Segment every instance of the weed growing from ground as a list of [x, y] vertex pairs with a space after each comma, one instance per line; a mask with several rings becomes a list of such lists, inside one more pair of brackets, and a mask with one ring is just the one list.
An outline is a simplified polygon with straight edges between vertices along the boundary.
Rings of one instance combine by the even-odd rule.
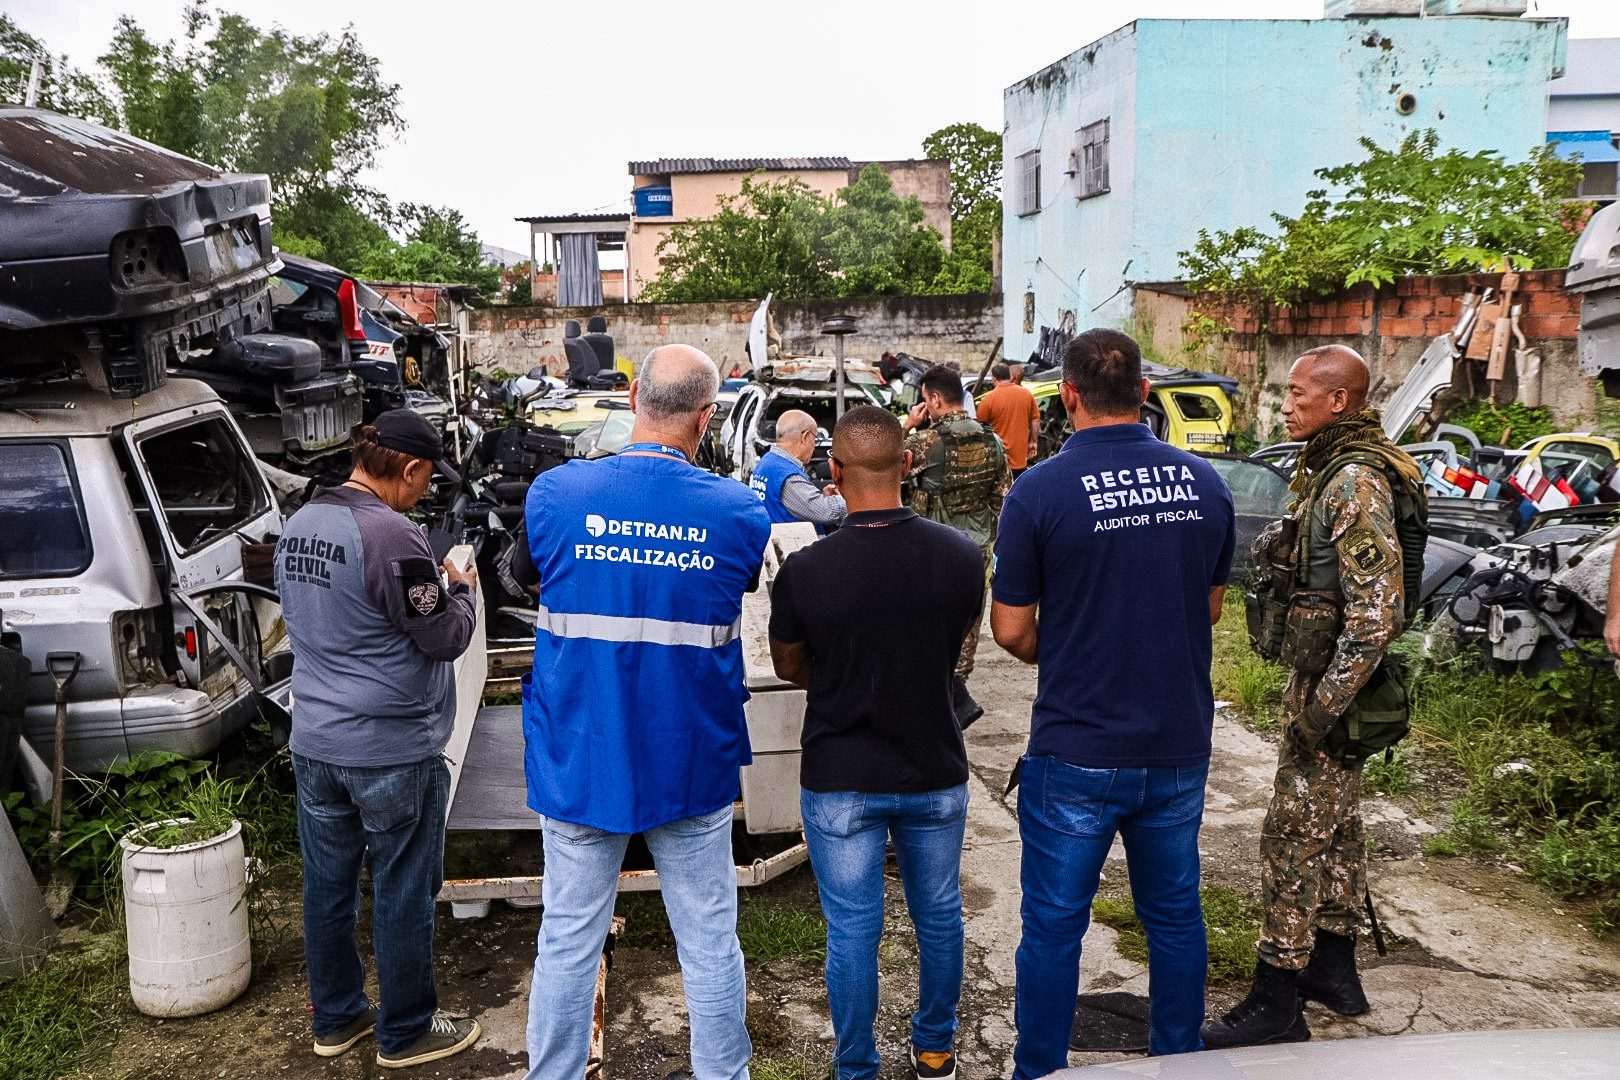
[[780, 1058], [767, 1058], [755, 1057], [749, 1064], [749, 1071], [753, 1080], [818, 1080], [825, 1074], [825, 1065], [817, 1066], [809, 1058], [797, 1055]]
[[102, 1051], [112, 1041], [112, 1025], [127, 983], [124, 939], [119, 932], [100, 933], [82, 944], [56, 948], [43, 966], [0, 987], [0, 1017], [4, 1017], [4, 1037], [0, 1039], [0, 1075], [11, 1080], [50, 1080], [65, 1073]]
[[1425, 842], [1426, 854], [1510, 853], [1523, 860], [1533, 877], [1563, 899], [1586, 899], [1594, 905], [1593, 929], [1600, 933], [1620, 922], [1620, 687], [1607, 663], [1580, 650], [1565, 654], [1563, 667], [1539, 674], [1498, 677], [1478, 671], [1468, 656], [1427, 666], [1414, 681], [1414, 732], [1421, 743], [1443, 750], [1457, 762], [1468, 782], [1468, 794], [1454, 809], [1451, 829]]
[[1399, 749], [1387, 760], [1384, 754], [1379, 754], [1367, 760], [1364, 766], [1363, 779], [1365, 787], [1369, 790], [1389, 796], [1399, 796], [1409, 794], [1413, 786], [1413, 776], [1407, 757]]
[[[1254, 972], [1255, 947], [1260, 925], [1259, 905], [1246, 895], [1222, 886], [1207, 886], [1201, 892], [1209, 955], [1209, 984], [1247, 980]], [[1093, 901], [1092, 915], [1095, 920], [1113, 928], [1119, 935], [1117, 945], [1122, 957], [1146, 965], [1148, 956], [1146, 935], [1129, 898], [1100, 897]]]
[[[767, 964], [780, 959], [792, 958], [819, 962], [825, 958], [825, 921], [818, 907], [807, 909], [757, 889], [739, 891], [737, 934], [743, 953], [750, 964]], [[630, 947], [666, 948], [674, 946], [675, 940], [660, 896], [655, 893], [626, 893], [619, 896], [615, 911], [627, 921], [619, 944]]]

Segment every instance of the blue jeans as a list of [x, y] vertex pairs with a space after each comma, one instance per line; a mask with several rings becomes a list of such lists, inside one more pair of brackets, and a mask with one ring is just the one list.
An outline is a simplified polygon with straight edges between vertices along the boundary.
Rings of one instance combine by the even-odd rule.
[[[660, 826], [643, 833], [660, 878], [662, 900], [674, 934], [683, 978], [691, 1035], [691, 1063], [695, 1080], [747, 1080], [752, 1047], [745, 1027], [746, 991], [743, 957], [736, 935], [737, 885], [731, 842], [733, 812], [729, 804], [722, 809]], [[596, 982], [601, 954], [610, 927], [620, 871], [630, 836], [542, 817], [545, 864], [542, 886], [543, 911], [530, 996], [527, 1041], [530, 1069], [524, 1080], [578, 1080], [585, 1072], [593, 1020]]]
[[1102, 866], [1117, 832], [1123, 837], [1134, 904], [1148, 940], [1150, 984], [1149, 1052], [1156, 1055], [1199, 1051], [1207, 965], [1207, 945], [1199, 895], [1198, 833], [1201, 824], [1208, 765], [1108, 769], [1080, 768], [1048, 756], [1025, 756], [1018, 802], [1021, 841], [1022, 936], [1016, 955], [1014, 1080], [1032, 1080], [1067, 1067], [1067, 1053], [1078, 993], [1081, 946]]
[[968, 797], [965, 784], [921, 793], [800, 792], [804, 830], [827, 924], [826, 984], [837, 1049], [835, 1059], [837, 1080], [868, 1080], [878, 1075], [879, 1059], [873, 1031], [878, 1005], [878, 948], [884, 922], [885, 841], [892, 836], [908, 910], [915, 929], [919, 958], [919, 1002], [911, 1023], [911, 1043], [919, 1051], [952, 1051], [963, 972], [963, 923], [960, 870]]
[[396, 766], [346, 768], [293, 754], [292, 759], [298, 798], [298, 827], [303, 860], [303, 915], [306, 959], [316, 1036], [332, 1035], [370, 1007], [364, 992], [364, 967], [355, 943], [362, 859], [369, 856], [373, 896], [372, 939], [380, 990], [375, 1035], [383, 1052], [399, 1052], [425, 1034], [438, 1005], [432, 966], [436, 895], [441, 885], [449, 772], [441, 756]]

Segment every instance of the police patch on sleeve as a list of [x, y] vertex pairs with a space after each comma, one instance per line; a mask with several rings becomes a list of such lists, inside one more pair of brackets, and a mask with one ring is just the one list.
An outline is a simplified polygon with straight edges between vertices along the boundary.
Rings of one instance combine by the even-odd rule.
[[1342, 556], [1359, 574], [1376, 575], [1392, 569], [1396, 563], [1395, 553], [1388, 541], [1369, 525], [1357, 524], [1347, 531], [1341, 541]]
[[436, 614], [445, 608], [447, 601], [437, 568], [430, 559], [418, 558], [406, 558], [398, 561], [397, 571], [406, 617], [426, 617]]

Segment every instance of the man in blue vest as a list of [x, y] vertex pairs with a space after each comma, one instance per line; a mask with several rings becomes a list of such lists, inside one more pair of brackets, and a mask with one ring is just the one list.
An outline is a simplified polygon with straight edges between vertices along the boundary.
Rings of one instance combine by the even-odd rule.
[[527, 494], [526, 519], [530, 551], [540, 579], [534, 668], [524, 680], [523, 709], [529, 805], [541, 815], [545, 856], [543, 905], [528, 1023], [529, 1080], [577, 1080], [586, 1070], [600, 952], [609, 929], [622, 859], [631, 835], [642, 832], [653, 855], [682, 967], [691, 1030], [691, 1063], [695, 1080], [746, 1080], [751, 1046], [746, 1030], [743, 958], [736, 937], [736, 876], [730, 844], [739, 768], [750, 762], [740, 630], [742, 596], [757, 578], [771, 526], [767, 514], [747, 488], [690, 463], [714, 410], [720, 377], [712, 359], [693, 347], [669, 344], [647, 354], [629, 393], [636, 420], [628, 446], [611, 458], [571, 461], [540, 476]]
[[818, 426], [809, 414], [800, 410], [788, 410], [777, 419], [775, 444], [754, 467], [749, 485], [766, 509], [772, 523], [807, 521], [815, 525], [818, 533], [824, 532], [826, 526], [839, 524], [848, 513], [845, 501], [834, 484], [818, 490], [805, 469], [816, 449]]

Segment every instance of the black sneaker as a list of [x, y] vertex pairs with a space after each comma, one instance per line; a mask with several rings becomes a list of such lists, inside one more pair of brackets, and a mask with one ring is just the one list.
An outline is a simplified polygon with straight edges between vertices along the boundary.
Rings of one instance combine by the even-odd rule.
[[430, 1023], [427, 1033], [402, 1050], [390, 1054], [379, 1051], [376, 1060], [379, 1067], [392, 1069], [403, 1068], [449, 1057], [470, 1047], [481, 1036], [481, 1027], [476, 1019], [454, 1019], [442, 1013], [436, 1013]]
[[957, 1072], [954, 1051], [918, 1051], [914, 1046], [910, 1046], [910, 1058], [913, 1069], [918, 1080], [953, 1080]]
[[323, 1057], [334, 1057], [342, 1054], [351, 1048], [361, 1039], [373, 1032], [377, 1009], [373, 1007], [368, 1009], [338, 1031], [324, 1036], [315, 1036], [313, 1044], [314, 1054]]

